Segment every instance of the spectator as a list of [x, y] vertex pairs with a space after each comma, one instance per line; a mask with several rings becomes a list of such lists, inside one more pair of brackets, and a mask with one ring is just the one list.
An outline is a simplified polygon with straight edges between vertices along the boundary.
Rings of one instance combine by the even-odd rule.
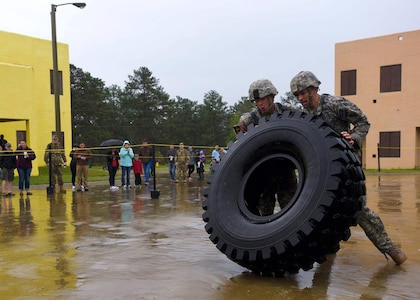
[[221, 147], [219, 151], [220, 155], [220, 160], [227, 152], [227, 150], [223, 147]]
[[122, 175], [121, 179], [122, 183], [122, 189], [127, 189], [131, 188], [130, 181], [130, 174], [132, 166], [132, 161], [134, 157], [134, 153], [132, 148], [130, 146], [130, 142], [126, 139], [123, 143], [123, 147], [121, 148], [119, 153], [120, 159], [120, 165], [122, 169]]
[[213, 175], [215, 171], [214, 168], [217, 163], [216, 159], [213, 157], [212, 158], [209, 166], [210, 172], [210, 174]]
[[203, 150], [200, 150], [197, 164], [197, 172], [199, 175], [199, 181], [203, 181], [204, 179], [204, 175], [205, 159], [206, 161], [205, 155]]
[[150, 173], [154, 162], [153, 159], [153, 154], [152, 149], [148, 144], [148, 143], [147, 139], [143, 139], [142, 146], [141, 146], [139, 155], [143, 164], [143, 168], [145, 176], [145, 185], [148, 186], [149, 184]]
[[176, 151], [174, 147], [174, 145], [170, 145], [168, 151], [166, 152], [166, 156], [168, 159], [168, 169], [170, 177], [170, 182], [173, 183], [174, 183], [175, 179], [176, 168], [175, 161]]
[[187, 180], [186, 173], [187, 173], [188, 165], [190, 159], [188, 151], [184, 148], [184, 144], [180, 142], [179, 147], [179, 148], [176, 153], [175, 160], [177, 173], [177, 177], [175, 182], [178, 183], [181, 179], [182, 178], [186, 184]]
[[215, 145], [214, 150], [212, 152], [212, 158], [214, 158], [217, 164], [218, 163], [220, 162], [220, 158], [219, 145]]
[[26, 141], [21, 140], [18, 145], [16, 154], [17, 156], [17, 165], [19, 180], [18, 186], [19, 186], [20, 195], [23, 195], [23, 190], [25, 187], [26, 195], [33, 195], [30, 191], [30, 177], [32, 169], [32, 162], [36, 157], [36, 156], [33, 150], [27, 146]]
[[119, 167], [119, 162], [120, 158], [119, 153], [116, 148], [113, 148], [108, 152], [107, 157], [107, 167], [109, 175], [109, 180], [110, 190], [112, 191], [120, 189], [115, 184], [115, 179], [117, 171]]
[[72, 145], [74, 146], [70, 152], [69, 156], [71, 157], [70, 166], [71, 173], [72, 189], [73, 192], [76, 191], [76, 161], [75, 152], [77, 149], [79, 145], [76, 143]]
[[59, 193], [67, 193], [63, 186], [62, 168], [66, 166], [66, 157], [64, 153], [64, 150], [58, 140], [58, 136], [53, 134], [52, 142], [48, 144], [44, 156], [44, 160], [47, 166], [50, 167], [50, 155], [51, 157], [51, 187], [55, 190], [55, 186], [58, 181], [59, 189]]
[[142, 163], [140, 159], [139, 154], [135, 154], [134, 156], [133, 163], [133, 169], [135, 180], [135, 186], [138, 187], [142, 185], [141, 173], [142, 174], [143, 174], [143, 170]]
[[192, 181], [191, 174], [194, 172], [195, 168], [195, 154], [193, 150], [193, 147], [189, 146], [187, 151], [188, 151], [189, 156], [188, 169], [188, 181], [190, 182]]
[[77, 185], [77, 191], [88, 191], [88, 178], [89, 160], [91, 156], [91, 152], [90, 150], [86, 148], [86, 146], [85, 142], [80, 142], [78, 147], [75, 152], [76, 160]]
[[12, 149], [11, 144], [7, 142], [5, 145], [5, 150], [1, 153], [0, 160], [0, 166], [2, 169], [2, 195], [5, 197], [10, 197], [14, 195], [12, 192], [12, 183], [14, 179], [14, 170], [16, 167], [16, 153]]
[[4, 140], [4, 135], [2, 134], [0, 134], [0, 145], [2, 148], [2, 150], [5, 150], [6, 148], [5, 146], [8, 141], [5, 139]]

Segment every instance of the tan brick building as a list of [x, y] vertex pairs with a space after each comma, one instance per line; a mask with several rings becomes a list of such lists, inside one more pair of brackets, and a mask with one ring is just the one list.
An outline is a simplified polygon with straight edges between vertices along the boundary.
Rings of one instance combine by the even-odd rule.
[[355, 103], [365, 112], [371, 124], [370, 130], [363, 147], [363, 166], [368, 169], [378, 169], [378, 152], [380, 156], [380, 169], [420, 168], [420, 116], [418, 86], [420, 78], [420, 30], [412, 31], [340, 43], [335, 44], [335, 95], [341, 95]]

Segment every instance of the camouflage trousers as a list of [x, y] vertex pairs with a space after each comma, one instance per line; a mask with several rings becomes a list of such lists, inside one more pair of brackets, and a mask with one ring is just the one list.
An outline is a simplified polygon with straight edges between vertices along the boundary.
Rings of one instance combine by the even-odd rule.
[[378, 214], [370, 209], [366, 205], [366, 196], [364, 196], [362, 212], [361, 210], [357, 219], [357, 223], [364, 231], [366, 235], [372, 243], [376, 246], [379, 251], [383, 253], [387, 253], [393, 247], [393, 243], [386, 231], [383, 223]]
[[285, 174], [277, 176], [270, 181], [264, 188], [259, 198], [258, 205], [258, 209], [261, 216], [265, 216], [272, 215], [277, 201], [281, 209], [285, 207], [293, 197], [296, 191], [297, 187], [297, 182], [296, 177], [294, 171], [292, 171], [288, 174]]
[[58, 185], [63, 185], [63, 184], [62, 165], [52, 165], [51, 168], [51, 183], [54, 187], [57, 182], [58, 180]]
[[292, 198], [295, 193], [296, 189], [291, 188], [288, 190], [284, 190], [280, 192], [276, 193], [263, 193], [260, 198], [259, 200], [259, 204], [258, 208], [261, 215], [262, 216], [266, 216], [274, 214], [274, 210], [276, 203], [277, 200], [281, 209], [285, 207]]
[[176, 180], [181, 180], [182, 177], [184, 179], [182, 180], [187, 180], [187, 176], [188, 166], [184, 163], [180, 164], [178, 164], [176, 168], [177, 176]]

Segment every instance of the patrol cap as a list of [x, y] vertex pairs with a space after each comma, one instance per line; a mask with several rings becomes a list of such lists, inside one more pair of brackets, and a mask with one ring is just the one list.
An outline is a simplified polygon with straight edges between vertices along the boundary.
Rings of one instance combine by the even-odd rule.
[[250, 85], [249, 90], [249, 100], [252, 101], [258, 100], [270, 95], [277, 95], [278, 93], [277, 89], [275, 87], [270, 80], [266, 79], [260, 79], [256, 81], [255, 81]]
[[312, 86], [314, 87], [318, 87], [321, 83], [318, 79], [312, 72], [308, 71], [302, 71], [293, 77], [293, 78], [290, 83], [290, 87], [292, 94], [296, 94]]

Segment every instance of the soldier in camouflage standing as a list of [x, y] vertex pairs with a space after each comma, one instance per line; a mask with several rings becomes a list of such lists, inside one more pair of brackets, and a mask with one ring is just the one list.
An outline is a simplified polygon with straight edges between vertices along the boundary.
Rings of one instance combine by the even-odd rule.
[[184, 144], [180, 142], [179, 147], [179, 148], [176, 153], [175, 158], [176, 169], [177, 175], [175, 182], [176, 183], [177, 183], [183, 178], [185, 184], [187, 181], [187, 177], [188, 165], [190, 158], [188, 151], [184, 148]]
[[58, 180], [59, 190], [60, 193], [67, 193], [63, 186], [62, 168], [66, 166], [66, 157], [62, 145], [60, 144], [56, 135], [52, 136], [52, 142], [48, 144], [44, 156], [44, 160], [48, 167], [50, 166], [50, 153], [51, 155], [51, 184], [55, 191], [55, 185]]
[[[312, 72], [306, 71], [301, 71], [292, 79], [290, 85], [291, 91], [297, 98], [304, 108], [304, 111], [318, 115], [335, 130], [343, 135], [344, 138], [353, 146], [360, 157], [360, 150], [364, 139], [369, 131], [370, 125], [367, 118], [361, 110], [355, 104], [344, 98], [327, 94], [318, 94], [320, 82]], [[388, 254], [394, 261], [398, 265], [402, 264], [407, 258], [406, 253], [393, 243], [386, 231], [383, 223], [378, 215], [367, 207], [366, 202], [366, 197], [364, 197], [363, 207], [357, 220], [357, 222], [365, 232], [367, 236], [383, 255]], [[350, 124], [354, 127], [350, 130]]]
[[[296, 192], [297, 182], [296, 175], [292, 166], [279, 170], [275, 177], [271, 178], [264, 184], [261, 192], [258, 192], [258, 199], [246, 199], [250, 203], [257, 203], [257, 210], [252, 212], [265, 216], [273, 214], [276, 202], [278, 201], [280, 208], [284, 208]], [[268, 117], [275, 113], [281, 114], [286, 110], [296, 110], [297, 108], [274, 102], [274, 97], [279, 93], [270, 80], [266, 79], [261, 79], [252, 83], [249, 88], [249, 100], [255, 103], [256, 107], [250, 112], [243, 114], [240, 118], [239, 122], [234, 128], [236, 133], [247, 131], [247, 126], [251, 124], [257, 125], [261, 117]], [[256, 197], [254, 195], [247, 197]]]

